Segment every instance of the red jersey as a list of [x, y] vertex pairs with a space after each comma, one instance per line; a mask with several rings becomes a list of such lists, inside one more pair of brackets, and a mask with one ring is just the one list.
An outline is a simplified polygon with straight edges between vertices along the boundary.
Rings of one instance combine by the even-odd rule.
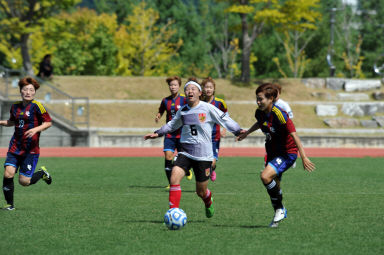
[[[227, 108], [227, 106], [224, 100], [216, 97], [214, 97], [212, 101], [209, 103], [215, 106], [219, 109], [224, 112], [224, 113], [228, 111]], [[220, 125], [218, 124], [214, 124], [212, 132], [212, 141], [220, 141], [221, 136], [220, 133]]]
[[9, 152], [19, 155], [23, 155], [27, 153], [36, 154], [40, 154], [39, 142], [40, 132], [36, 133], [33, 137], [29, 138], [25, 137], [25, 132], [30, 129], [40, 126], [44, 122], [51, 122], [51, 118], [50, 116], [44, 107], [40, 102], [33, 100], [32, 102], [25, 106], [24, 107], [22, 102], [18, 102], [12, 105], [10, 111], [10, 116], [9, 121], [13, 121], [15, 124], [15, 131], [10, 141], [8, 153]]
[[[165, 110], [166, 112], [166, 122], [167, 122], [171, 121], [176, 114], [176, 113], [183, 105], [187, 104], [186, 97], [183, 95], [179, 95], [175, 98], [172, 97], [172, 95], [162, 99], [159, 109], [158, 113], [163, 114]], [[180, 138], [181, 130], [182, 129], [178, 129], [178, 130], [166, 135], [166, 138]]]
[[286, 112], [279, 107], [274, 104], [271, 112], [267, 114], [262, 111], [257, 109], [255, 113], [255, 117], [262, 131], [266, 136], [265, 146], [268, 157], [273, 157], [280, 156], [288, 154], [297, 154], [298, 149], [293, 139], [289, 134], [296, 131], [295, 127], [292, 121], [288, 116]]

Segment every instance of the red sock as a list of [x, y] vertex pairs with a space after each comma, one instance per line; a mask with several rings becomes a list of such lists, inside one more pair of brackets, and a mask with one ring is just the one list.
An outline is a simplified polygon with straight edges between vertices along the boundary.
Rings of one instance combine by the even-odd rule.
[[208, 208], [210, 207], [212, 203], [211, 198], [211, 193], [209, 189], [208, 188], [204, 199], [203, 200], [205, 204], [205, 207]]
[[179, 208], [179, 205], [181, 197], [181, 189], [180, 185], [170, 185], [169, 196], [169, 204], [170, 208]]

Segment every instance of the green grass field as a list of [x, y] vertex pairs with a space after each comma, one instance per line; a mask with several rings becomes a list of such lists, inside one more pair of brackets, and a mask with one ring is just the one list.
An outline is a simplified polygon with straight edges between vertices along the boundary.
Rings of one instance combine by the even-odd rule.
[[16, 211], [0, 211], [0, 250], [2, 254], [384, 254], [384, 213], [384, 158], [313, 158], [318, 170], [311, 174], [304, 172], [301, 166], [289, 170], [284, 176], [282, 184], [285, 205], [288, 210], [288, 218], [276, 229], [267, 228], [273, 213], [266, 191], [259, 179], [259, 171], [262, 165], [262, 158], [221, 158], [217, 165], [218, 180], [209, 185], [214, 195], [216, 214], [211, 220], [205, 217], [203, 202], [194, 194], [194, 183], [183, 179], [181, 207], [188, 214], [188, 224], [180, 231], [168, 231], [163, 224], [163, 216], [168, 208], [168, 193], [163, 189], [166, 184], [162, 158], [42, 158], [39, 163], [46, 165], [54, 178], [52, 186], [47, 186], [44, 182], [25, 188], [16, 183], [15, 201]]

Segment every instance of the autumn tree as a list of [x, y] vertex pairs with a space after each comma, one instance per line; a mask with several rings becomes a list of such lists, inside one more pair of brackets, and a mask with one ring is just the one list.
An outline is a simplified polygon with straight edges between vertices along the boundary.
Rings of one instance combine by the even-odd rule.
[[319, 6], [319, 0], [287, 0], [278, 8], [282, 16], [278, 22], [275, 20], [266, 20], [277, 26], [276, 36], [284, 47], [285, 51], [285, 59], [287, 60], [290, 73], [288, 74], [281, 68], [279, 59], [276, 56], [273, 60], [278, 67], [281, 74], [285, 77], [291, 76], [295, 77], [302, 77], [308, 62], [305, 52], [306, 47], [315, 34], [313, 31], [317, 29], [316, 23], [318, 22], [321, 17], [321, 13], [317, 9]]
[[41, 25], [44, 20], [61, 10], [67, 9], [75, 5], [80, 0], [0, 0], [0, 10], [5, 18], [0, 21], [1, 34], [8, 34], [8, 42], [12, 42], [12, 48], [20, 48], [24, 68], [28, 74], [32, 75], [33, 71], [31, 59], [29, 51], [30, 46], [29, 41], [30, 35], [39, 30]]
[[245, 83], [250, 83], [251, 66], [250, 68], [251, 50], [252, 44], [262, 31], [265, 24], [265, 19], [275, 19], [277, 23], [282, 19], [282, 15], [279, 11], [279, 7], [280, 5], [278, 0], [228, 0], [232, 5], [226, 10], [229, 12], [236, 13], [240, 15], [241, 19], [242, 34], [241, 39], [241, 75], [241, 81]]
[[174, 43], [170, 41], [176, 31], [172, 26], [174, 21], [170, 20], [164, 25], [159, 27], [156, 23], [159, 18], [159, 14], [156, 10], [147, 7], [146, 2], [142, 2], [135, 7], [131, 15], [126, 18], [127, 25], [121, 25], [116, 34], [115, 41], [119, 49], [118, 58], [118, 73], [124, 75], [139, 75], [146, 76], [163, 74], [166, 69], [170, 66], [169, 60], [176, 55], [178, 50], [182, 44], [182, 39]]

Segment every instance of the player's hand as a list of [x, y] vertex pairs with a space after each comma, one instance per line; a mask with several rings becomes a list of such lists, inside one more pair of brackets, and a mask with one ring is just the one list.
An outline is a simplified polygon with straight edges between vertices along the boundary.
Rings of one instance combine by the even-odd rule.
[[310, 159], [306, 157], [304, 157], [303, 159], [302, 157], [303, 166], [306, 171], [311, 172], [315, 170], [316, 168], [314, 163], [310, 161]]
[[28, 138], [30, 138], [34, 136], [37, 132], [37, 129], [36, 128], [32, 128], [32, 129], [27, 130], [24, 135]]
[[236, 137], [236, 141], [241, 141], [247, 137], [248, 136], [248, 132], [247, 130], [243, 130], [243, 128], [240, 132], [240, 134]]
[[154, 139], [159, 137], [160, 136], [156, 133], [151, 133], [149, 134], [148, 134], [144, 136], [144, 140], [150, 139]]
[[161, 117], [160, 113], [159, 115], [158, 113], [155, 118], [155, 122], [158, 123], [158, 122]]

